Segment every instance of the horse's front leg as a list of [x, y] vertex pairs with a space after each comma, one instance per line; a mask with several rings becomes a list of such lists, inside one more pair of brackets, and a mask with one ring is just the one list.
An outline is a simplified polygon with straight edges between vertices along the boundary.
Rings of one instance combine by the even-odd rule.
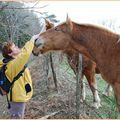
[[89, 84], [91, 90], [93, 95], [93, 102], [92, 106], [96, 108], [97, 110], [100, 106], [101, 108], [100, 100], [101, 102], [99, 95], [98, 94], [96, 81], [95, 76], [95, 72], [87, 72], [89, 71], [85, 72], [85, 75]]
[[80, 86], [81, 88], [81, 95], [80, 102], [83, 102], [85, 100], [86, 94], [85, 87], [85, 83], [83, 81], [83, 74], [82, 74]]

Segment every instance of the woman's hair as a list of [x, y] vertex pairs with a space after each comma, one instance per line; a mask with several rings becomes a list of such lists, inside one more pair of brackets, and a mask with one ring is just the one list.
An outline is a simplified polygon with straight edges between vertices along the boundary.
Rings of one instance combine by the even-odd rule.
[[11, 47], [13, 44], [13, 42], [11, 41], [7, 42], [4, 42], [2, 48], [2, 54], [4, 58], [10, 58], [12, 57], [8, 55], [12, 52]]

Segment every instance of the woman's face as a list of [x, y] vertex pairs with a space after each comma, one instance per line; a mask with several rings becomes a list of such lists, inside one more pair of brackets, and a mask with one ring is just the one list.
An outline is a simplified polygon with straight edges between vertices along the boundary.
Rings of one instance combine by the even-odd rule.
[[21, 51], [19, 47], [18, 49], [18, 46], [17, 46], [13, 43], [11, 47], [12, 53], [11, 51], [10, 56], [14, 57], [18, 55]]

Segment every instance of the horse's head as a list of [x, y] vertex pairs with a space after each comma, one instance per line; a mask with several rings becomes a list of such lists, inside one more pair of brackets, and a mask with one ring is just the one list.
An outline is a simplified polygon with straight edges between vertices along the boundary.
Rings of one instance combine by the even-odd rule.
[[[57, 26], [52, 28], [41, 34], [40, 35], [39, 39], [35, 42], [35, 46], [37, 46], [37, 48], [33, 49], [33, 53], [38, 55], [40, 53], [44, 53], [51, 50], [63, 50], [65, 51], [69, 49], [70, 51], [70, 49], [74, 49], [75, 47], [75, 50], [78, 46], [77, 45], [74, 41], [72, 34], [72, 32], [74, 28], [74, 24], [67, 15], [66, 22], [63, 23]], [[79, 44], [79, 51], [84, 51], [84, 49], [81, 45], [81, 48]], [[47, 20], [47, 26], [50, 26], [50, 24]], [[75, 43], [76, 45], [74, 45]]]
[[[35, 45], [34, 48], [32, 52], [35, 56], [39, 56], [38, 55], [40, 51], [40, 49], [39, 51], [40, 47], [42, 47], [44, 41], [38, 39], [38, 40], [35, 41]], [[46, 19], [44, 19], [45, 21], [45, 30], [48, 30], [54, 27], [54, 24]], [[36, 43], [36, 41], [37, 41], [37, 42]]]
[[42, 53], [46, 52], [50, 50], [62, 50], [67, 48], [69, 44], [70, 39], [71, 41], [71, 37], [68, 33], [67, 35], [66, 32], [67, 24], [65, 23], [62, 24], [57, 26], [58, 27], [54, 27], [54, 24], [50, 23], [50, 22], [45, 20], [46, 24], [46, 26], [45, 26], [47, 31], [41, 34], [39, 38], [35, 43], [35, 46], [38, 46], [36, 47], [34, 47], [33, 52], [36, 56], [37, 55], [40, 53], [38, 52]]

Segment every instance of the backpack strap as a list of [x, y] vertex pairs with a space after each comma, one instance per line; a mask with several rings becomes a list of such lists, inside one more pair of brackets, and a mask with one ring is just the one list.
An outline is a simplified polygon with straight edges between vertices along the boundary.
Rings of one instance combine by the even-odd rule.
[[14, 77], [12, 83], [11, 82], [10, 95], [10, 101], [12, 101], [12, 88], [15, 81], [19, 79], [22, 75], [22, 74], [25, 70], [27, 68], [27, 64], [26, 64], [23, 69], [19, 72], [17, 76]]
[[8, 109], [12, 108], [11, 107], [8, 97], [8, 95], [6, 95], [8, 105]]
[[22, 70], [18, 73], [18, 75], [14, 77], [12, 82], [11, 85], [12, 86], [16, 80], [18, 80], [22, 75], [22, 74], [27, 67], [27, 63]]

